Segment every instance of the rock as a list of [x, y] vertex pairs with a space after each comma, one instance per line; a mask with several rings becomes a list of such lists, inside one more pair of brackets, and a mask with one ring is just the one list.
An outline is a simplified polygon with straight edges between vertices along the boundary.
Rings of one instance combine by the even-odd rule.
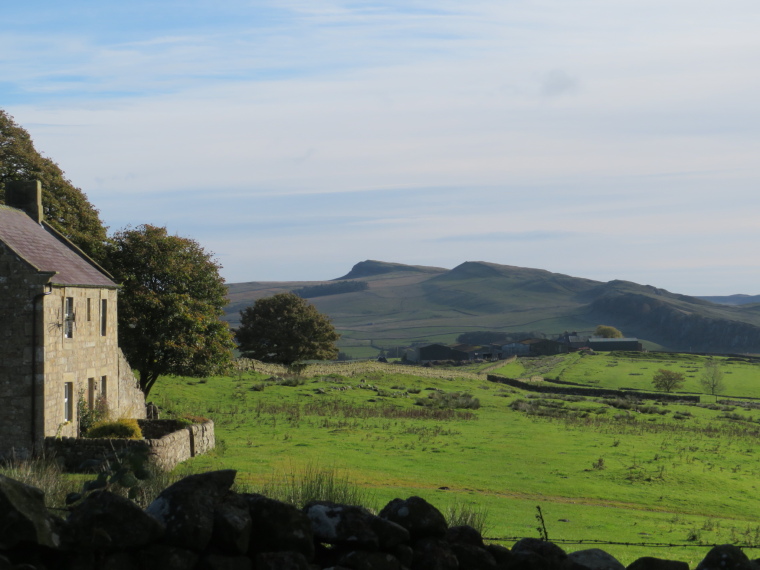
[[456, 542], [451, 544], [451, 548], [457, 559], [459, 564], [459, 570], [497, 570], [497, 565], [495, 559], [488, 551], [483, 548], [467, 543]]
[[652, 557], [641, 557], [630, 564], [627, 568], [627, 570], [689, 570], [689, 565], [685, 562], [668, 560]]
[[380, 517], [391, 521], [407, 529], [413, 539], [428, 537], [444, 537], [448, 526], [445, 519], [438, 509], [420, 497], [413, 496], [405, 500], [395, 499], [386, 505], [379, 514]]
[[228, 555], [240, 555], [248, 552], [251, 534], [252, 522], [247, 502], [237, 494], [230, 492], [225, 497], [216, 507], [214, 514], [214, 522], [211, 542], [211, 546]]
[[295, 552], [284, 552], [266, 552], [257, 554], [255, 558], [255, 566], [256, 570], [311, 570], [308, 561], [301, 553]]
[[405, 567], [411, 567], [413, 562], [414, 556], [414, 552], [412, 548], [407, 544], [400, 544], [389, 550], [389, 553], [393, 554], [401, 563]]
[[424, 538], [415, 542], [413, 546], [414, 553], [412, 567], [415, 570], [458, 570], [459, 563], [448, 542], [437, 538]]
[[309, 518], [302, 512], [291, 505], [256, 494], [244, 494], [240, 496], [245, 499], [248, 506], [252, 522], [252, 529], [249, 553], [294, 551], [304, 556], [307, 561], [312, 560], [314, 555], [314, 544], [312, 527]]
[[314, 501], [306, 505], [303, 510], [310, 522], [316, 540], [323, 543], [349, 546], [360, 549], [375, 550], [379, 549], [379, 538], [372, 528], [370, 520], [373, 515], [363, 508], [354, 506], [342, 505], [324, 501]]
[[146, 512], [167, 526], [164, 540], [166, 544], [200, 552], [206, 548], [212, 537], [215, 507], [227, 493], [234, 482], [236, 470], [223, 470], [188, 476], [168, 487], [147, 507]]
[[404, 570], [401, 562], [395, 557], [390, 554], [381, 552], [370, 552], [358, 550], [359, 551], [351, 551], [342, 556], [339, 560], [339, 565], [354, 570]]
[[61, 521], [49, 515], [45, 505], [43, 491], [36, 488], [0, 475], [0, 549], [7, 550], [23, 543], [27, 543], [55, 548], [61, 544]]
[[616, 559], [611, 555], [600, 549], [593, 548], [577, 551], [569, 554], [561, 567], [566, 570], [625, 570], [625, 567]]
[[138, 568], [141, 570], [186, 570], [194, 568], [198, 560], [198, 555], [193, 551], [170, 545], [162, 544], [154, 544], [138, 552], [137, 557], [139, 564]]
[[512, 548], [512, 557], [519, 557], [528, 554], [535, 554], [545, 559], [550, 566], [557, 568], [567, 557], [567, 553], [555, 544], [536, 538], [523, 538], [522, 540], [518, 540]]
[[512, 552], [507, 548], [498, 544], [489, 544], [484, 547], [492, 555], [498, 567], [496, 568], [505, 569], [512, 563]]
[[402, 526], [396, 523], [371, 514], [370, 523], [372, 529], [378, 537], [380, 550], [391, 552], [397, 547], [409, 543], [411, 537], [409, 531]]
[[469, 544], [478, 547], [484, 547], [482, 536], [476, 529], [468, 525], [449, 527], [445, 537], [448, 542], [452, 543]]
[[67, 546], [80, 551], [99, 550], [112, 552], [143, 547], [159, 539], [164, 534], [164, 527], [160, 522], [146, 513], [130, 500], [108, 491], [95, 491], [87, 496], [73, 511], [68, 517]]
[[697, 566], [696, 570], [753, 570], [754, 566], [740, 548], [732, 545], [723, 545], [712, 548], [701, 562]]
[[214, 554], [207, 554], [200, 560], [194, 570], [253, 570], [253, 562], [248, 556], [226, 556]]

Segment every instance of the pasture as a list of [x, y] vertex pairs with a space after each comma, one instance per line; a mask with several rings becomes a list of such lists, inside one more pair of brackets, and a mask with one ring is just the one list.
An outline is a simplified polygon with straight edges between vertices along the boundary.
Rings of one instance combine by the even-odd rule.
[[[182, 466], [183, 472], [235, 467], [240, 485], [264, 490], [314, 465], [336, 468], [369, 493], [368, 506], [376, 509], [392, 498], [420, 495], [442, 509], [465, 507], [488, 512], [486, 535], [511, 545], [513, 537], [537, 536], [536, 505], [541, 506], [550, 539], [570, 550], [590, 547], [588, 541], [679, 543], [666, 554], [696, 565], [707, 550], [700, 543], [760, 543], [758, 484], [760, 473], [760, 411], [750, 402], [718, 406], [711, 395], [701, 405], [575, 396], [534, 395], [488, 381], [477, 367], [440, 369], [364, 363], [311, 366], [301, 377], [289, 378], [277, 367], [261, 366], [229, 376], [200, 379], [165, 377], [157, 385], [151, 398], [168, 413], [205, 415], [215, 420], [219, 447], [212, 455], [198, 457]], [[523, 359], [489, 372], [513, 377], [541, 375], [598, 387], [651, 389], [651, 373], [664, 366], [687, 372], [702, 368], [702, 357], [674, 354], [655, 361], [623, 355]], [[741, 361], [723, 361], [728, 393], [759, 397], [757, 365]], [[599, 545], [626, 564], [643, 555], [658, 555], [656, 547]], [[699, 391], [696, 378], [690, 378], [683, 390]], [[585, 546], [561, 541], [585, 541]], [[753, 558], [760, 550], [747, 550]]]

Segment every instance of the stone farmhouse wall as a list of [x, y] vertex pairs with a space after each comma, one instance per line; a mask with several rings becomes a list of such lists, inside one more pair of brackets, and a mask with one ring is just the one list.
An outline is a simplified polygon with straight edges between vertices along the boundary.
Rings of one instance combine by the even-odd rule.
[[524, 390], [534, 392], [573, 395], [595, 397], [617, 397], [624, 398], [637, 397], [643, 399], [652, 399], [664, 401], [683, 401], [700, 402], [700, 396], [689, 395], [645, 392], [634, 390], [620, 390], [593, 388], [580, 388], [556, 386], [542, 383], [541, 384], [526, 382], [510, 378], [494, 375], [488, 375], [487, 379], [492, 382], [504, 384]]
[[[77, 401], [80, 397], [89, 403], [104, 397], [112, 414], [118, 417], [145, 418], [145, 401], [131, 370], [118, 347], [117, 318], [117, 292], [116, 288], [51, 286], [47, 284], [52, 274], [31, 271], [30, 266], [0, 242], [0, 405], [3, 412], [0, 416], [0, 455], [11, 453], [26, 455], [47, 436], [59, 435], [73, 437], [77, 435]], [[73, 309], [73, 318], [67, 319], [67, 298]]]
[[81, 471], [80, 466], [87, 460], [101, 460], [119, 451], [131, 449], [147, 449], [151, 461], [157, 466], [166, 471], [173, 469], [176, 465], [197, 455], [206, 453], [215, 447], [215, 435], [213, 421], [209, 420], [203, 423], [186, 426], [174, 420], [138, 420], [145, 439], [137, 440], [100, 438], [46, 437], [44, 446], [46, 455], [58, 458], [67, 471]]
[[33, 424], [33, 405], [41, 406], [44, 395], [42, 384], [42, 366], [41, 353], [34, 361], [34, 334], [39, 332], [43, 325], [40, 307], [42, 298], [36, 296], [44, 291], [44, 286], [50, 275], [29, 273], [28, 266], [0, 241], [0, 301], [0, 366], [0, 408], [3, 412], [0, 416], [0, 453], [14, 448], [22, 454], [31, 450], [33, 434], [42, 434], [42, 426], [39, 419]]

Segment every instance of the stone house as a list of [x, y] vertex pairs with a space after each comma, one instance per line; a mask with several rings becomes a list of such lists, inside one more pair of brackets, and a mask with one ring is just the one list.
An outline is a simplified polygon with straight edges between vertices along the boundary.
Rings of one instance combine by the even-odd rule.
[[117, 324], [117, 299], [118, 287], [109, 274], [43, 220], [40, 182], [6, 182], [6, 205], [0, 205], [0, 410], [0, 456], [13, 452], [23, 455], [40, 450], [45, 436], [78, 436], [78, 402], [91, 408], [101, 401], [115, 417], [145, 418], [145, 401], [130, 368], [118, 347]]

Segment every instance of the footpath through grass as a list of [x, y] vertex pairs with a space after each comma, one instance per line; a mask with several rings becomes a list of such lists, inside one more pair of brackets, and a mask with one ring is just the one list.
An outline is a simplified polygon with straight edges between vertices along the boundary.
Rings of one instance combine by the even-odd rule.
[[[261, 489], [315, 465], [338, 468], [368, 493], [367, 507], [378, 508], [394, 497], [422, 496], [442, 510], [462, 505], [488, 509], [486, 537], [501, 538], [510, 547], [514, 537], [537, 536], [536, 505], [541, 506], [551, 540], [679, 543], [685, 546], [669, 549], [667, 554], [695, 565], [707, 551], [700, 543], [760, 543], [760, 525], [757, 521], [758, 498], [760, 411], [732, 406], [670, 404], [625, 400], [527, 394], [486, 380], [484, 375], [460, 369], [438, 370], [374, 364], [313, 367], [301, 378], [286, 378], [273, 367], [208, 379], [164, 378], [155, 387], [152, 400], [171, 413], [189, 412], [210, 417], [216, 422], [218, 450], [182, 465], [181, 471], [237, 468], [239, 483]], [[631, 371], [648, 372], [621, 357], [572, 357], [517, 361], [500, 372], [513, 377], [543, 375], [605, 387], [633, 387]], [[731, 393], [754, 393], [753, 368], [741, 362], [725, 363]], [[643, 555], [659, 555], [655, 548], [600, 545], [626, 564]], [[700, 361], [680, 362], [691, 369], [701, 367]], [[644, 366], [655, 370], [663, 365], [647, 362]], [[567, 544], [570, 551], [590, 546]]]

